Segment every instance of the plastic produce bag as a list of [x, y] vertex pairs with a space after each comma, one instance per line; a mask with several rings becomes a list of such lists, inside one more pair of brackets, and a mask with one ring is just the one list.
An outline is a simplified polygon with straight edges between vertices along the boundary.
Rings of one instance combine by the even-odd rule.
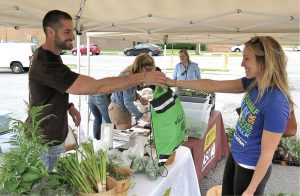
[[129, 159], [128, 154], [127, 154], [123, 152], [118, 151], [117, 149], [112, 149], [114, 150], [109, 150], [108, 153], [108, 157], [109, 161], [110, 161], [115, 164], [119, 166], [120, 167], [130, 167], [132, 161], [133, 160]]
[[134, 173], [144, 173], [145, 167], [144, 163], [143, 158], [136, 158], [132, 161], [131, 168], [132, 170], [133, 168]]
[[152, 160], [149, 156], [148, 159], [144, 160], [146, 165], [145, 168], [145, 172], [148, 178], [152, 181], [156, 180], [160, 175], [161, 174], [163, 173], [164, 169], [164, 167], [163, 166], [159, 166], [159, 164], [157, 160]]

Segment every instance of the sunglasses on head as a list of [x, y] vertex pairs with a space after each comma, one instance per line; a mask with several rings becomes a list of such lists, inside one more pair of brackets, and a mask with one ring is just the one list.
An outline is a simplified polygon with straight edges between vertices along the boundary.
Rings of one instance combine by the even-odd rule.
[[255, 36], [250, 40], [251, 44], [259, 44], [259, 47], [263, 50], [264, 50], [264, 46], [259, 36]]

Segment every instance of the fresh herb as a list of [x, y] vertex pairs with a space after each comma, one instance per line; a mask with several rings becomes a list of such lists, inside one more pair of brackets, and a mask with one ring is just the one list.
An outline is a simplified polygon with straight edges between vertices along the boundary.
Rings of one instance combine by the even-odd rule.
[[29, 107], [27, 103], [28, 110], [27, 111], [29, 116], [31, 120], [27, 122], [23, 122], [19, 120], [14, 120], [12, 131], [14, 134], [13, 138], [9, 142], [14, 147], [8, 152], [3, 154], [3, 161], [0, 167], [0, 189], [2, 193], [19, 194], [25, 194], [29, 193], [34, 185], [43, 179], [49, 183], [48, 186], [53, 187], [58, 186], [59, 183], [56, 177], [57, 176], [49, 175], [48, 171], [45, 166], [42, 162], [40, 158], [42, 154], [50, 143], [46, 141], [43, 131], [40, 127], [41, 123], [51, 117], [53, 115], [42, 117], [42, 112], [45, 107], [48, 107], [48, 105], [44, 106], [35, 106]]
[[231, 143], [235, 130], [236, 129], [232, 127], [228, 127], [226, 128], [226, 132], [227, 138], [229, 143]]
[[110, 160], [107, 164], [107, 170], [108, 174], [114, 178], [118, 181], [126, 179], [131, 175], [128, 173], [123, 173], [119, 171], [121, 170], [117, 170], [117, 168], [118, 166], [112, 162]]
[[299, 161], [300, 159], [300, 139], [295, 136], [293, 137], [282, 137], [275, 152], [274, 157], [273, 159], [276, 160], [297, 161]]
[[209, 98], [210, 96], [214, 94], [215, 93], [210, 93], [198, 91], [193, 90], [189, 89], [181, 89], [175, 93], [180, 96], [200, 97], [203, 98]]

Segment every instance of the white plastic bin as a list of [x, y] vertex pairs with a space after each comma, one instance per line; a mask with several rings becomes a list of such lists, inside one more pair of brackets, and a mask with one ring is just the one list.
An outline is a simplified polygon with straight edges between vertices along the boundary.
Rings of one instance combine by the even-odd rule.
[[182, 105], [184, 109], [193, 110], [201, 110], [199, 111], [205, 110], [207, 109], [209, 102], [208, 98], [206, 101], [202, 103], [188, 102], [181, 102]]
[[201, 106], [201, 109], [195, 108], [195, 111], [194, 109], [190, 109], [184, 108], [184, 110], [187, 122], [187, 128], [188, 132], [187, 132], [189, 137], [199, 138], [203, 138], [204, 134], [205, 135], [208, 125], [210, 113], [212, 107], [213, 106], [209, 104], [205, 104]]

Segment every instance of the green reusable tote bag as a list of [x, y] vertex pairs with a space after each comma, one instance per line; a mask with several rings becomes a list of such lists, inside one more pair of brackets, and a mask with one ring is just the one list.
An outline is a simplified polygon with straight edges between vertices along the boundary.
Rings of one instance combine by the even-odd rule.
[[159, 164], [162, 165], [166, 162], [168, 158], [174, 151], [184, 140], [186, 136], [186, 121], [184, 111], [180, 101], [176, 94], [169, 88], [164, 88], [156, 87], [154, 91], [153, 99], [150, 103], [151, 107], [151, 125], [153, 133], [154, 139], [154, 143], [156, 148], [156, 152], [159, 160]]

